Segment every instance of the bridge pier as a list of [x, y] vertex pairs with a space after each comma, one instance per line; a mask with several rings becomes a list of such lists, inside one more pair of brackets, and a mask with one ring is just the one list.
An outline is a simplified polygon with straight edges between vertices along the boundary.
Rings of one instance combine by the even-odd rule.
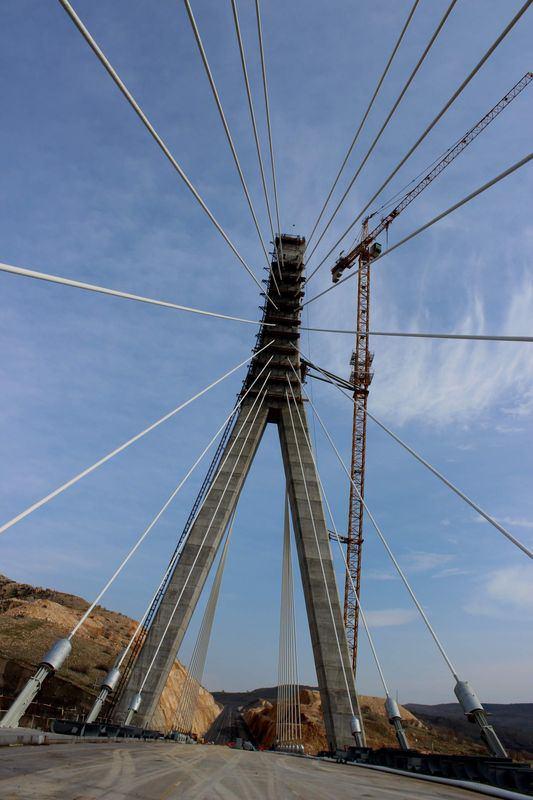
[[[268, 281], [267, 292], [278, 308], [267, 302], [254, 356], [241, 393], [248, 392], [215, 472], [207, 495], [197, 515], [114, 714], [116, 721], [122, 722], [128, 713], [131, 698], [142, 690], [142, 702], [137, 714], [140, 725], [147, 724], [154, 712], [247, 476], [267, 423], [274, 423], [278, 428], [295, 535], [312, 646], [329, 747], [333, 750], [355, 742], [350, 728], [354, 715], [361, 720], [342, 616], [317, 474], [306, 438], [308, 434], [305, 408], [299, 387], [293, 387], [302, 423], [291, 420], [286, 396], [287, 378], [303, 372], [298, 349], [301, 306], [303, 294], [303, 256], [305, 239], [283, 235], [278, 250], [284, 253], [278, 294], [272, 278]], [[254, 400], [265, 391], [265, 398], [257, 413], [251, 414]], [[262, 371], [267, 380], [263, 387], [256, 379]], [[275, 261], [272, 268], [278, 275], [278, 266]]]

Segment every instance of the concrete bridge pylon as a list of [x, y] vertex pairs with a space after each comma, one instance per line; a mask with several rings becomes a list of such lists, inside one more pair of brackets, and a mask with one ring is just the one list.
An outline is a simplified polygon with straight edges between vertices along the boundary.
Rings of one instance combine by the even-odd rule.
[[[315, 665], [329, 747], [333, 750], [353, 743], [353, 714], [358, 715], [358, 703], [332, 559], [329, 538], [314, 461], [310, 452], [305, 405], [293, 369], [303, 377], [298, 346], [304, 279], [304, 238], [284, 234], [276, 243], [276, 252], [282, 253], [279, 266], [275, 256], [267, 285], [263, 321], [257, 339], [257, 354], [251, 362], [241, 393], [248, 392], [242, 404], [206, 497], [195, 519], [114, 713], [115, 722], [126, 719], [132, 699], [142, 692], [142, 702], [136, 716], [139, 725], [147, 725], [153, 715], [243, 486], [267, 423], [277, 424], [279, 435]], [[292, 378], [292, 387], [299, 412], [291, 419], [287, 398], [287, 376]], [[250, 413], [258, 394], [265, 392], [263, 401]], [[262, 371], [266, 382], [256, 379]]]

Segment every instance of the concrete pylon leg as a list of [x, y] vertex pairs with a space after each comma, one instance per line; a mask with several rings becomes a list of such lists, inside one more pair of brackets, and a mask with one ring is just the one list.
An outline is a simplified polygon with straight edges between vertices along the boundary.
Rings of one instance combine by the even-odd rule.
[[[354, 712], [358, 715], [358, 703], [342, 615], [327, 529], [316, 471], [298, 416], [293, 408], [294, 430], [287, 405], [281, 407], [278, 424], [302, 581], [315, 664], [328, 743], [331, 750], [354, 744], [351, 728], [352, 709], [348, 697], [347, 682]], [[304, 405], [299, 399], [300, 415], [305, 426], [305, 433], [309, 438]], [[312, 512], [311, 516], [300, 464], [301, 456]], [[298, 448], [295, 441], [294, 428], [296, 432]], [[317, 547], [317, 538], [320, 549], [320, 557]]]
[[[186, 583], [181, 599], [142, 692], [142, 703], [136, 718], [140, 726], [146, 725], [153, 715], [211, 567], [244, 483], [267, 421], [268, 408], [264, 407], [255, 415], [257, 407], [249, 414], [253, 398], [242, 404], [237, 420], [222, 457], [221, 466], [217, 472], [210, 490], [192, 527], [183, 550], [128, 681], [127, 689], [122, 695], [113, 715], [115, 721], [122, 722], [127, 714], [129, 702], [134, 694], [138, 692], [154, 656], [161, 637], [176, 606], [176, 602]], [[188, 575], [209, 526], [210, 530], [189, 579]], [[222, 501], [216, 510], [229, 478], [230, 480]], [[247, 436], [247, 440], [241, 454], [242, 446]]]
[[[186, 543], [155, 615], [132, 672], [114, 714], [115, 720], [121, 722], [127, 714], [130, 701], [139, 690], [170, 617], [171, 622], [142, 692], [142, 701], [137, 718], [141, 726], [151, 719], [241, 490], [267, 422], [278, 424], [314, 656], [329, 747], [333, 750], [355, 743], [351, 730], [354, 723], [359, 731], [361, 720], [348, 650], [316, 471], [299, 420], [295, 426], [312, 508], [310, 515], [293, 431], [286, 400], [287, 376], [302, 370], [298, 348], [304, 281], [304, 238], [284, 235], [276, 243], [276, 252], [283, 252], [283, 263], [271, 265], [280, 274], [277, 289], [269, 277], [267, 290], [270, 297], [275, 297], [275, 304], [264, 304], [264, 317], [257, 344], [257, 354], [251, 364], [242, 388], [245, 398], [237, 421], [214, 475], [209, 492], [191, 529]], [[264, 406], [254, 421], [245, 422], [251, 403], [263, 390], [254, 384], [268, 365], [268, 376]], [[174, 616], [173, 611], [208, 528], [208, 534]], [[237, 467], [218, 510], [217, 505], [236, 461]], [[297, 402], [307, 430], [304, 406], [296, 385]], [[249, 430], [250, 434], [241, 455], [240, 450]], [[324, 569], [323, 574], [317, 547], [317, 539]]]

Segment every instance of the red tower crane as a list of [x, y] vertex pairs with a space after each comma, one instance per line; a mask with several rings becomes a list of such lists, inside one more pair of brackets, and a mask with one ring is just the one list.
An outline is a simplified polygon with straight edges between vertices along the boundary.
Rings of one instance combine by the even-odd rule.
[[344, 597], [344, 622], [355, 675], [357, 662], [359, 613], [356, 595], [360, 598], [363, 533], [363, 526], [366, 446], [366, 411], [369, 389], [373, 376], [372, 367], [373, 355], [370, 351], [368, 337], [370, 314], [370, 268], [372, 260], [381, 252], [381, 247], [375, 240], [399, 215], [503, 110], [533, 80], [533, 73], [528, 72], [491, 110], [457, 141], [411, 190], [406, 193], [393, 209], [381, 219], [378, 225], [369, 232], [368, 224], [373, 214], [363, 220], [359, 243], [345, 255], [341, 255], [331, 270], [333, 283], [337, 282], [344, 271], [358, 262], [357, 306], [355, 347], [351, 359], [352, 372], [350, 381], [353, 387], [354, 402], [352, 438], [351, 474], [347, 538], [346, 538], [348, 574], [346, 575]]

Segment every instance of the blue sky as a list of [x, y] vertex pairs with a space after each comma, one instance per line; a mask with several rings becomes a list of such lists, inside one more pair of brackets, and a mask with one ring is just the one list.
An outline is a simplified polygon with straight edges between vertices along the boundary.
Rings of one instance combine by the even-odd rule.
[[[2, 261], [151, 296], [252, 318], [258, 315], [257, 289], [198, 207], [57, 3], [20, 0], [4, 5], [0, 47], [3, 123], [0, 130]], [[1, 281], [1, 518], [6, 520], [245, 358], [251, 350], [253, 328], [105, 298], [3, 274]], [[367, 500], [460, 671], [489, 701], [531, 701], [533, 575], [525, 557], [369, 422]], [[369, 408], [524, 541], [533, 544], [532, 448], [533, 356], [529, 344], [379, 340], [373, 342], [375, 374]], [[411, 4], [399, 0], [263, 2], [263, 14], [283, 230], [308, 234]], [[531, 171], [525, 168], [375, 266], [371, 318], [376, 329], [530, 334], [533, 310], [531, 195]], [[238, 373], [120, 456], [3, 535], [1, 571], [14, 578], [92, 597], [223, 421], [243, 380]], [[243, 254], [260, 274], [264, 262], [182, 4], [171, 0], [77, 0], [75, 8]], [[238, 689], [276, 683], [283, 502], [283, 482], [276, 430], [268, 429], [240, 503], [205, 679], [208, 688]], [[323, 244], [324, 254], [519, 8], [517, 1], [460, 0]], [[365, 539], [363, 597], [390, 684], [403, 701], [436, 702], [453, 699], [450, 677], [369, 527]], [[510, 106], [390, 229], [391, 244], [526, 154], [531, 147], [531, 87]], [[383, 200], [401, 188], [483, 115], [532, 65], [526, 58], [533, 33], [529, 11], [396, 178]], [[265, 235], [267, 227], [229, 2], [195, 1], [193, 7]], [[202, 464], [105, 599], [106, 605], [138, 617], [149, 599], [204, 476]], [[445, 9], [446, 2], [421, 3], [339, 188], [344, 188]], [[332, 387], [314, 384], [312, 394], [346, 460], [350, 451], [351, 407]], [[307, 307], [310, 325], [353, 327], [355, 284], [350, 282]], [[319, 465], [339, 529], [345, 524], [348, 486], [326, 442], [316, 430]], [[351, 337], [316, 333], [303, 342], [315, 361], [348, 376]], [[265, 155], [266, 142], [253, 3], [241, 0], [239, 7]], [[302, 682], [315, 681], [298, 577], [297, 604]], [[365, 643], [362, 647], [359, 690], [379, 694], [381, 689]], [[325, 266], [308, 287], [308, 296], [329, 285]], [[188, 657], [197, 623], [196, 618], [179, 657]]]

